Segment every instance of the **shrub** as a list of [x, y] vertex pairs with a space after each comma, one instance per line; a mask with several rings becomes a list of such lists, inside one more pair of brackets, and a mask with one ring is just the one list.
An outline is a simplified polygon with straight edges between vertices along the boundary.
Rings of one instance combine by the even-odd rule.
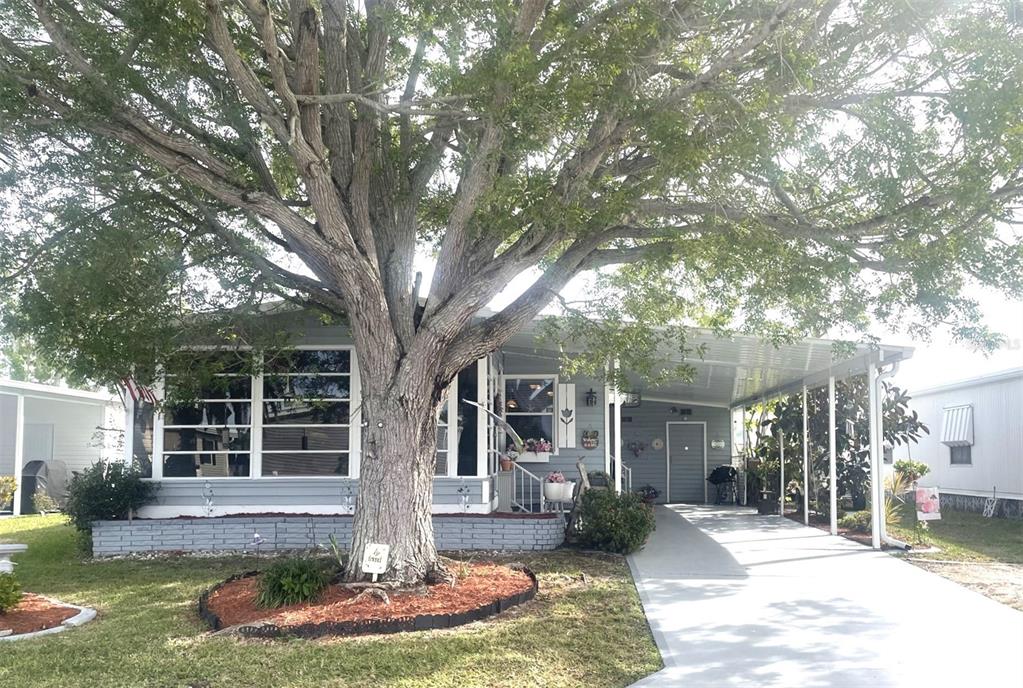
[[100, 461], [80, 472], [74, 474], [68, 485], [65, 510], [71, 522], [79, 531], [90, 532], [92, 521], [122, 519], [128, 517], [129, 513], [150, 502], [154, 496], [157, 485], [143, 480], [143, 476], [137, 468], [120, 463], [105, 463]]
[[871, 511], [855, 511], [844, 515], [838, 522], [838, 527], [857, 533], [871, 533]]
[[275, 563], [260, 576], [257, 604], [271, 608], [311, 601], [320, 595], [329, 582], [329, 576], [320, 562], [306, 558], [292, 558]]
[[619, 495], [612, 490], [589, 490], [584, 493], [579, 513], [580, 528], [579, 541], [584, 546], [611, 552], [627, 554], [640, 548], [655, 527], [653, 509], [642, 501], [641, 496], [635, 493], [623, 493]]
[[656, 488], [649, 484], [647, 484], [635, 490], [645, 504], [653, 504], [659, 496], [659, 492]]
[[0, 573], [0, 614], [4, 613], [16, 606], [22, 597], [21, 588], [14, 574], [4, 573]]
[[37, 490], [32, 499], [34, 510], [40, 513], [55, 512], [60, 511], [59, 506], [56, 501], [52, 498], [44, 490]]
[[908, 459], [904, 459], [894, 462], [893, 467], [895, 472], [904, 475], [909, 482], [913, 482], [926, 475], [930, 470], [929, 466], [925, 463]]
[[17, 483], [15, 476], [0, 476], [0, 510], [4, 509], [12, 499], [16, 491]]

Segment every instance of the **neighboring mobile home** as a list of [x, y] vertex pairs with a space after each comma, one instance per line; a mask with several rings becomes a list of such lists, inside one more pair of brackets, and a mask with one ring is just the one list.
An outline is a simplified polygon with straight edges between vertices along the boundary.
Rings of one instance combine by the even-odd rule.
[[1023, 367], [918, 391], [911, 391], [910, 407], [932, 431], [917, 443], [896, 448], [895, 458], [910, 458], [926, 463], [932, 470], [918, 482], [922, 485], [940, 488], [942, 507], [981, 512], [988, 497], [999, 499], [996, 514], [1023, 519]]
[[[20, 480], [25, 469], [37, 469], [42, 461], [50, 495], [60, 502], [63, 496], [63, 487], [73, 472], [81, 470], [101, 459], [114, 459], [121, 455], [120, 447], [125, 422], [123, 406], [119, 398], [108, 393], [87, 391], [34, 383], [0, 379], [0, 476], [14, 476]], [[21, 513], [23, 504], [22, 495], [19, 481], [19, 490], [13, 502], [13, 513]]]
[[[514, 512], [539, 524], [551, 509], [542, 496], [545, 474], [561, 470], [568, 480], [578, 480], [579, 469], [607, 472], [614, 490], [654, 486], [660, 502], [711, 502], [705, 479], [714, 466], [736, 462], [732, 439], [742, 405], [873, 369], [910, 357], [911, 349], [899, 347], [862, 348], [836, 360], [832, 341], [806, 340], [778, 346], [754, 337], [716, 338], [710, 331], [692, 331], [690, 347], [706, 346], [705, 356], [689, 360], [696, 376], [652, 387], [635, 378], [631, 390], [615, 394], [601, 379], [560, 374], [559, 353], [542, 347], [532, 326], [519, 333], [500, 350], [460, 373], [441, 412], [433, 505], [440, 548], [541, 548], [558, 544], [563, 534], [546, 524], [556, 541], [531, 542], [505, 536], [512, 525], [522, 534], [521, 522], [506, 517], [483, 518], [496, 512]], [[160, 485], [155, 502], [139, 511], [141, 519], [160, 519], [138, 538], [127, 524], [112, 524], [93, 533], [97, 554], [164, 548], [158, 540], [170, 537], [173, 549], [242, 548], [258, 530], [267, 548], [320, 543], [332, 531], [344, 539], [358, 491], [361, 455], [358, 362], [345, 329], [302, 315], [294, 345], [298, 353], [285, 364], [275, 364], [258, 376], [224, 373], [227, 391], [154, 415], [152, 404], [129, 402], [128, 456]], [[501, 471], [500, 460], [507, 447], [504, 432], [474, 403], [503, 417], [523, 437], [551, 441], [551, 452], [521, 455], [510, 470]], [[232, 531], [223, 519], [183, 519], [179, 517], [224, 517], [240, 514]], [[664, 351], [664, 366], [675, 368], [679, 352]]]

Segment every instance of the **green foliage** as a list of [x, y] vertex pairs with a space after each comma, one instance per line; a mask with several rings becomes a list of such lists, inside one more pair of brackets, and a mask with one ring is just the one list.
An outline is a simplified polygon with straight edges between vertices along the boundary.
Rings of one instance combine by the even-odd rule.
[[579, 541], [584, 547], [625, 554], [638, 550], [655, 528], [653, 509], [636, 493], [623, 493], [619, 495], [612, 490], [588, 490], [583, 495], [578, 515], [581, 526]]
[[262, 607], [273, 608], [311, 601], [317, 598], [327, 586], [330, 577], [321, 562], [308, 558], [291, 558], [274, 563], [260, 575], [257, 602]]
[[34, 510], [39, 513], [50, 513], [59, 511], [59, 506], [55, 500], [51, 497], [43, 489], [38, 489], [32, 498], [32, 502]]
[[4, 509], [12, 500], [17, 488], [17, 482], [15, 476], [0, 476], [0, 509]]
[[21, 587], [13, 573], [0, 573], [0, 614], [3, 614], [18, 604], [22, 597]]
[[903, 459], [894, 462], [893, 467], [895, 472], [906, 476], [909, 482], [913, 482], [929, 473], [930, 467], [925, 463], [909, 459]]
[[[864, 509], [869, 488], [869, 402], [866, 375], [858, 375], [836, 382], [836, 462], [838, 495], [851, 497], [853, 510]], [[801, 394], [793, 394], [765, 406], [750, 408], [746, 422], [748, 455], [761, 463], [753, 474], [760, 477], [753, 489], [760, 490], [764, 485], [776, 493], [779, 470], [779, 432], [785, 438], [786, 476], [802, 476], [802, 432], [803, 414]], [[828, 399], [826, 387], [808, 389], [809, 452], [811, 471], [811, 499], [818, 504], [818, 511], [826, 511], [828, 478]], [[910, 397], [903, 389], [888, 383], [883, 383], [882, 406], [884, 441], [889, 446], [916, 443], [920, 437], [930, 432], [917, 413], [908, 409]]]
[[81, 532], [90, 532], [92, 522], [98, 520], [114, 520], [127, 518], [129, 514], [150, 502], [154, 497], [157, 488], [155, 484], [144, 480], [140, 470], [121, 463], [100, 461], [87, 468], [74, 474], [68, 485], [65, 512], [73, 525]]
[[846, 529], [852, 532], [865, 534], [871, 532], [871, 512], [869, 511], [854, 511], [843, 516], [838, 521], [838, 526], [843, 529]]

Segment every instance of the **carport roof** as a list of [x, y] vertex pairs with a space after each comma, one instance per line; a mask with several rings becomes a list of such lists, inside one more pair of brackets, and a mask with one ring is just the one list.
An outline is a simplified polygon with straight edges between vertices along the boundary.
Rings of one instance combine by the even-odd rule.
[[[731, 407], [796, 391], [805, 384], [810, 388], [826, 384], [832, 374], [838, 379], [866, 372], [870, 363], [891, 363], [910, 358], [914, 349], [909, 347], [889, 345], [857, 346], [851, 354], [837, 355], [837, 341], [818, 339], [807, 339], [777, 345], [765, 339], [742, 335], [720, 338], [711, 330], [693, 328], [686, 345], [693, 350], [705, 347], [704, 355], [687, 358], [685, 362], [693, 367], [695, 374], [690, 382], [671, 382], [654, 387], [634, 376], [634, 391], [640, 391], [644, 399]], [[513, 353], [556, 356], [555, 352], [538, 348], [531, 329], [521, 332], [504, 349]], [[682, 361], [678, 353], [664, 350], [663, 367], [673, 367]]]

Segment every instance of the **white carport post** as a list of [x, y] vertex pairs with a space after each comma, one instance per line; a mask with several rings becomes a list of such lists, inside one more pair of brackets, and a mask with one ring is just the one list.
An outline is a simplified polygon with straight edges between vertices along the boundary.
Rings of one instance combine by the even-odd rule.
[[871, 493], [871, 542], [874, 549], [881, 549], [881, 511], [884, 494], [884, 490], [881, 477], [879, 429], [878, 416], [879, 411], [878, 388], [879, 381], [877, 364], [872, 360], [868, 366], [869, 427], [869, 446]]
[[828, 386], [829, 414], [829, 502], [830, 532], [833, 536], [838, 534], [837, 523], [837, 472], [836, 449], [836, 401], [835, 378], [833, 374], [829, 376]]
[[808, 425], [807, 387], [805, 383], [802, 388], [803, 431], [803, 503], [804, 525], [809, 525], [808, 503], [809, 481], [808, 471], [809, 467]]
[[16, 397], [15, 425], [14, 432], [14, 467], [16, 486], [12, 513], [16, 516], [21, 515], [22, 493], [22, 478], [24, 459], [24, 437], [25, 415], [25, 396], [19, 393]]
[[[613, 404], [614, 412], [612, 421], [614, 429], [616, 445], [614, 455], [615, 468], [614, 473], [614, 486], [616, 494], [621, 494], [622, 490], [622, 449], [624, 444], [621, 432], [621, 394], [616, 382], [615, 388], [613, 392]], [[614, 370], [617, 372], [620, 368], [620, 362], [615, 358], [614, 365]]]
[[779, 514], [784, 517], [785, 497], [785, 485], [784, 462], [785, 458], [784, 449], [784, 435], [783, 431], [779, 430], [780, 471], [780, 482], [779, 487], [780, 499]]

